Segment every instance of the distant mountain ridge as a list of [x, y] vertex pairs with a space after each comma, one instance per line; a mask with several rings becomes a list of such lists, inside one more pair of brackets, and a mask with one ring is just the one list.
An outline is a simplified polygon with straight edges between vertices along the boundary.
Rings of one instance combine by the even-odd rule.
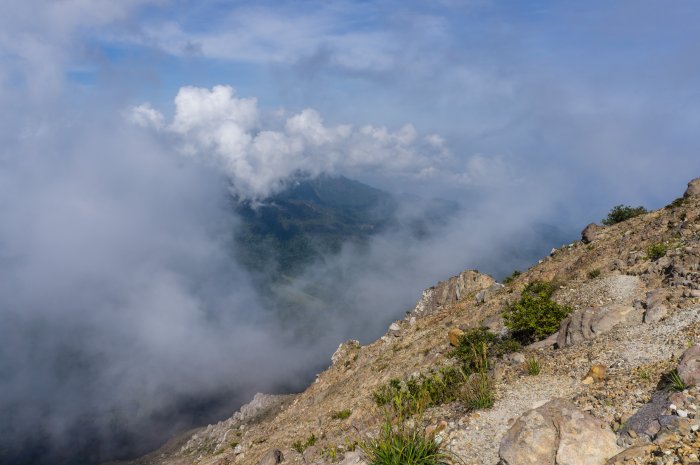
[[328, 253], [337, 253], [345, 242], [361, 243], [370, 236], [383, 231], [396, 222], [398, 202], [391, 194], [354, 180], [339, 176], [321, 176], [316, 178], [294, 181], [287, 189], [264, 200], [259, 205], [248, 201], [236, 202], [234, 209], [243, 221], [235, 235], [236, 257], [248, 270], [263, 272], [272, 268], [283, 274], [294, 274], [299, 272], [308, 264]]

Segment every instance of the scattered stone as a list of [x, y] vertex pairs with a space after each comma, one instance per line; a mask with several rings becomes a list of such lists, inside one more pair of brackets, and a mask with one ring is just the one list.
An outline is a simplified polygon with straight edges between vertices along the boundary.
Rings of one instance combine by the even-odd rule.
[[395, 336], [399, 336], [401, 329], [401, 327], [396, 321], [389, 326], [388, 331], [389, 334]]
[[685, 384], [689, 386], [694, 386], [700, 384], [700, 345], [695, 345], [684, 351], [677, 369], [678, 374]]
[[562, 399], [555, 399], [537, 408], [524, 413], [507, 432], [500, 443], [499, 454], [503, 465], [603, 465], [607, 459], [619, 453], [615, 435], [603, 422], [588, 414], [578, 410], [576, 406]]
[[282, 453], [279, 449], [272, 449], [266, 453], [258, 463], [258, 465], [276, 465], [280, 463], [285, 459]]
[[601, 382], [606, 380], [607, 367], [600, 364], [596, 364], [592, 365], [588, 372], [584, 377], [582, 381], [585, 384], [591, 384]]
[[644, 323], [650, 324], [655, 323], [659, 321], [665, 317], [668, 313], [668, 308], [664, 305], [658, 305], [647, 309], [644, 314]]
[[339, 465], [366, 465], [367, 462], [364, 461], [362, 455], [357, 451], [350, 451], [345, 454], [344, 458]]

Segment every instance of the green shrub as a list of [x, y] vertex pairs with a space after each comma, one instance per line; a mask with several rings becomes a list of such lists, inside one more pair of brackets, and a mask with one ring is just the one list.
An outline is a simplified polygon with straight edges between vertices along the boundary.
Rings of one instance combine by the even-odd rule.
[[386, 419], [377, 438], [370, 438], [359, 445], [371, 465], [436, 465], [461, 463], [458, 457], [445, 449], [436, 441], [434, 436], [426, 436], [419, 428], [409, 428], [403, 425], [397, 426], [393, 425]]
[[601, 272], [601, 270], [597, 268], [596, 269], [590, 270], [587, 275], [589, 279], [594, 279], [600, 276]]
[[343, 410], [334, 412], [331, 414], [331, 418], [334, 419], [343, 420], [349, 418], [351, 414], [352, 413], [350, 409], [345, 409]]
[[522, 274], [519, 270], [514, 270], [511, 274], [503, 279], [502, 283], [504, 284], [508, 284], [512, 282], [519, 276]]
[[561, 322], [571, 311], [571, 307], [559, 305], [550, 298], [556, 288], [553, 283], [541, 282], [535, 282], [527, 285], [523, 291], [520, 300], [507, 307], [503, 314], [505, 326], [511, 331], [512, 336], [523, 344], [527, 344], [544, 339], [558, 330]]
[[665, 244], [661, 243], [657, 243], [649, 246], [646, 250], [646, 258], [655, 261], [661, 258], [667, 254], [668, 248]]
[[613, 225], [637, 216], [647, 213], [647, 209], [642, 206], [634, 207], [622, 205], [617, 205], [611, 209], [607, 217], [601, 221], [605, 225]]

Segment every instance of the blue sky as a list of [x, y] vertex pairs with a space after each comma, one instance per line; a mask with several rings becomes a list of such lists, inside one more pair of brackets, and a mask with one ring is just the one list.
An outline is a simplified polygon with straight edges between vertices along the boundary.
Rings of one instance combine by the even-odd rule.
[[[615, 198], [622, 202], [645, 202], [658, 207], [690, 173], [698, 174], [696, 126], [699, 118], [698, 61], [700, 5], [695, 2], [623, 1], [619, 2], [446, 0], [378, 1], [205, 1], [131, 0], [120, 2], [77, 0], [6, 2], [0, 7], [0, 74], [6, 106], [30, 100], [35, 108], [57, 99], [109, 102], [110, 111], [147, 102], [170, 119], [175, 111], [174, 98], [181, 87], [231, 86], [239, 97], [255, 97], [262, 112], [284, 109], [289, 116], [310, 107], [320, 114], [325, 125], [384, 126], [394, 131], [409, 123], [421, 134], [440, 134], [454, 158], [448, 170], [459, 171], [475, 155], [531, 177], [540, 185], [570, 178], [554, 187], [573, 199], [592, 182], [599, 187], [591, 208], [597, 215]], [[461, 185], [454, 192], [485, 187]]]

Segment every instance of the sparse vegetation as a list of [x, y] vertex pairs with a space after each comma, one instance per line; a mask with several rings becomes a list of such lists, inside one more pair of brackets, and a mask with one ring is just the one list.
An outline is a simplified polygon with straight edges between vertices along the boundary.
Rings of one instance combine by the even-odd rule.
[[478, 369], [481, 355], [485, 350], [489, 357], [496, 357], [521, 350], [522, 346], [519, 341], [508, 337], [500, 337], [483, 328], [477, 328], [466, 331], [460, 338], [460, 344], [453, 350], [452, 355], [460, 360], [467, 371], [472, 372]]
[[661, 258], [667, 254], [668, 248], [665, 244], [661, 243], [657, 243], [649, 246], [646, 250], [646, 258], [650, 260], [655, 261]]
[[334, 412], [330, 415], [332, 419], [344, 420], [350, 417], [350, 416], [352, 412], [348, 409], [344, 409], [344, 410]]
[[666, 387], [669, 390], [678, 392], [683, 391], [688, 388], [688, 387], [678, 374], [676, 370], [669, 372], [665, 377], [665, 381]]
[[525, 364], [528, 375], [533, 376], [539, 375], [541, 371], [541, 365], [539, 361], [536, 357], [532, 356], [526, 359]]
[[613, 207], [606, 218], [602, 220], [603, 224], [608, 226], [616, 224], [621, 222], [641, 215], [647, 213], [646, 208], [642, 206], [634, 207], [623, 205], [618, 205]]
[[503, 279], [502, 283], [504, 284], [508, 284], [512, 282], [519, 276], [522, 274], [519, 270], [514, 270], [511, 274]]
[[398, 418], [403, 419], [422, 412], [428, 407], [458, 400], [460, 388], [467, 379], [467, 374], [459, 368], [453, 367], [443, 367], [438, 370], [402, 381], [398, 379], [391, 379], [388, 384], [373, 392], [373, 399], [378, 406], [388, 406]]
[[601, 275], [601, 271], [599, 268], [595, 268], [597, 269], [590, 270], [587, 275], [589, 279], [594, 279], [600, 276]]
[[314, 445], [316, 442], [316, 438], [314, 434], [312, 434], [306, 439], [305, 443], [300, 440], [295, 441], [292, 445], [292, 448], [301, 454], [302, 453], [309, 447]]
[[527, 285], [523, 291], [520, 300], [507, 307], [503, 313], [505, 325], [511, 332], [512, 336], [523, 344], [527, 344], [544, 339], [558, 330], [562, 320], [571, 313], [571, 307], [560, 305], [550, 299], [556, 288], [553, 283], [543, 282], [534, 282]]
[[436, 465], [462, 463], [457, 456], [445, 449], [436, 441], [434, 436], [426, 436], [419, 428], [409, 428], [404, 425], [393, 426], [389, 420], [385, 420], [377, 438], [371, 438], [359, 445], [367, 457], [371, 465]]
[[640, 369], [638, 372], [638, 377], [642, 380], [648, 380], [650, 379], [650, 375], [649, 372], [643, 369]]
[[684, 205], [686, 199], [684, 197], [680, 197], [675, 199], [670, 203], [670, 204], [665, 207], [667, 208], [675, 208]]

